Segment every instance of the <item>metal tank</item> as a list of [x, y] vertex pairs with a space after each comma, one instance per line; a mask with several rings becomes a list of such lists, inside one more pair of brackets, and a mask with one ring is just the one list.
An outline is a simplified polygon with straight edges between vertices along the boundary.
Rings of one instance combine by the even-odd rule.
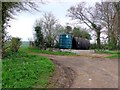
[[59, 36], [59, 48], [62, 49], [71, 49], [72, 47], [72, 35], [70, 34], [63, 34]]
[[88, 50], [90, 47], [90, 41], [86, 39], [75, 37], [73, 37], [72, 46], [73, 49], [75, 49]]

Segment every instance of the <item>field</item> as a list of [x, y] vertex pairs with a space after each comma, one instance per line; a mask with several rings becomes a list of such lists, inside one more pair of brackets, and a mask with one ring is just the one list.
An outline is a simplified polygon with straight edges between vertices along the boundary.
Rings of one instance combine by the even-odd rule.
[[29, 41], [22, 41], [21, 47], [28, 47], [29, 45]]

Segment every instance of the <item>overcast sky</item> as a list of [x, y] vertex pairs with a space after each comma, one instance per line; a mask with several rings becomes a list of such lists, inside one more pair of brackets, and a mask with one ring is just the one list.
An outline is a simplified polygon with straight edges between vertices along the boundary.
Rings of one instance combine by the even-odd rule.
[[[58, 20], [60, 24], [65, 25], [67, 24], [65, 23], [72, 23], [71, 19], [70, 18], [65, 15], [67, 15], [67, 11], [70, 7], [71, 6], [76, 4], [84, 0], [48, 0], [49, 3], [44, 4], [42, 5], [41, 3], [40, 8], [41, 12], [34, 11], [30, 13], [31, 12], [23, 12], [16, 15], [18, 16], [14, 16], [17, 18], [15, 20], [11, 20], [10, 23], [11, 27], [6, 30], [10, 33], [8, 34], [14, 37], [19, 37], [23, 40], [21, 41], [28, 41], [29, 38], [33, 38], [33, 26], [36, 20], [41, 18], [43, 13], [46, 12], [52, 12], [54, 15]], [[87, 4], [91, 6], [95, 4], [96, 1], [100, 1], [98, 0], [91, 0], [87, 1]]]

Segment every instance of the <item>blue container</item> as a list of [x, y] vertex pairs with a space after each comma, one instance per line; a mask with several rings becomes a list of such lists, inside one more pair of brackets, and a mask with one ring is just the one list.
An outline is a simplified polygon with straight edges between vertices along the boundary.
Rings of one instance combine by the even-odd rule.
[[72, 35], [70, 34], [63, 34], [59, 36], [59, 48], [64, 49], [71, 49], [72, 47]]

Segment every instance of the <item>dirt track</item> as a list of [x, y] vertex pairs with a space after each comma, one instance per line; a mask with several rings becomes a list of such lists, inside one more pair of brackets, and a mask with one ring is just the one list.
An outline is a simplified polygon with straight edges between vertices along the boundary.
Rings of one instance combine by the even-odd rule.
[[[64, 70], [62, 71], [67, 74], [64, 77], [68, 76], [68, 79], [70, 79], [69, 77], [71, 71], [72, 70], [73, 70], [73, 71], [75, 75], [72, 75], [72, 79], [71, 80], [74, 81], [69, 83], [72, 85], [66, 85], [61, 87], [81, 88], [118, 88], [118, 60], [116, 59], [112, 59], [102, 58], [101, 55], [98, 55], [98, 57], [88, 56], [90, 55], [85, 56], [87, 55], [79, 56], [59, 56], [43, 54], [41, 55], [46, 56], [53, 60], [55, 63], [56, 61], [60, 68], [61, 65]], [[64, 68], [68, 68], [71, 69], [71, 70], [65, 70]], [[57, 81], [61, 80], [62, 79], [58, 79]], [[70, 73], [67, 75], [68, 71]], [[61, 73], [63, 72], [59, 72], [59, 74]], [[58, 77], [60, 77], [59, 75]], [[53, 78], [52, 80], [54, 80]]]

